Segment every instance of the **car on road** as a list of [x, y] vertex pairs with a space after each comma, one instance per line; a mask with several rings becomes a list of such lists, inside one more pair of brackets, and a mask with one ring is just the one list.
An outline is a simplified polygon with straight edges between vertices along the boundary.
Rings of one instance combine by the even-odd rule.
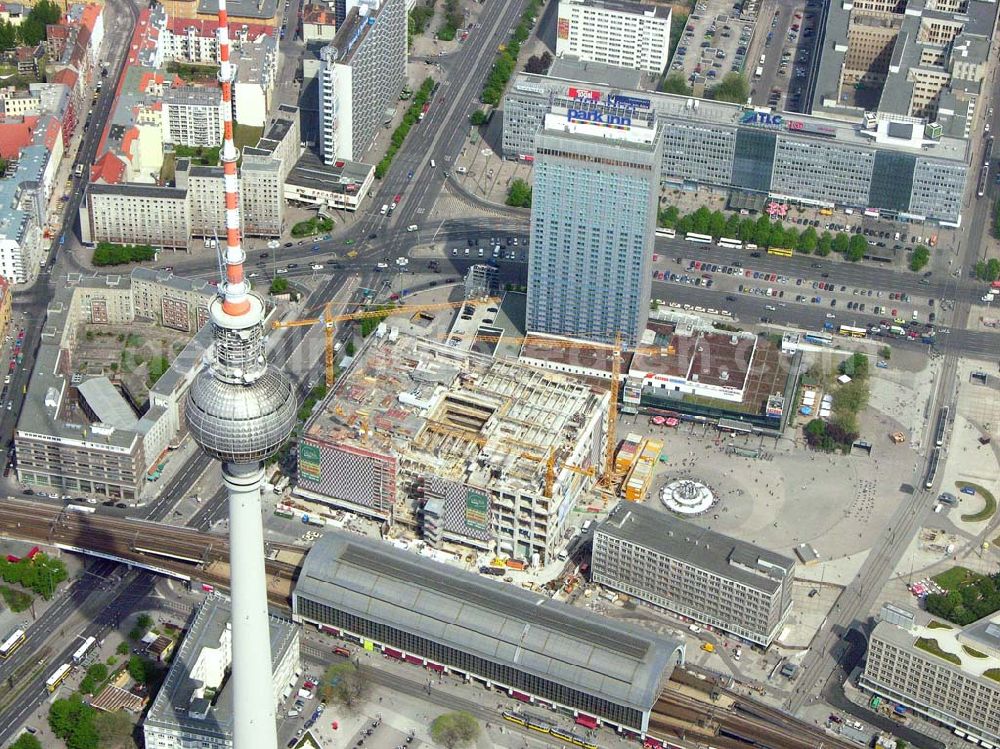
[[975, 495], [976, 491], [973, 487], [969, 486], [964, 486], [959, 490], [963, 493], [969, 495]]
[[310, 266], [312, 271], [316, 271], [324, 269], [324, 265], [322, 264], [315, 263]]

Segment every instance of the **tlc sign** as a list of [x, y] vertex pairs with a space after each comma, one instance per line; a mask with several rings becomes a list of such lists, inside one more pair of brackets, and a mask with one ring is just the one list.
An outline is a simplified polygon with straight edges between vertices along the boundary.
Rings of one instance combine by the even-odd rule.
[[752, 111], [747, 111], [741, 118], [741, 124], [745, 124], [775, 128], [779, 128], [783, 126], [784, 120], [782, 116], [764, 112]]
[[582, 89], [573, 87], [569, 87], [567, 93], [569, 98], [587, 100], [595, 102], [601, 100], [601, 91]]
[[567, 120], [575, 122], [588, 122], [605, 126], [614, 126], [626, 128], [631, 126], [631, 118], [614, 115], [606, 115], [598, 111], [590, 110], [568, 109], [567, 114]]

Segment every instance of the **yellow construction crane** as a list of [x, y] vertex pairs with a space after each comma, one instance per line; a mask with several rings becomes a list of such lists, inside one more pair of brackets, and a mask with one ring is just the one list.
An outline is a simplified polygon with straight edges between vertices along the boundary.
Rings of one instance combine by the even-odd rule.
[[337, 315], [332, 314], [332, 302], [325, 303], [323, 317], [286, 321], [277, 321], [272, 323], [273, 329], [306, 327], [322, 323], [326, 340], [325, 359], [325, 379], [327, 388], [332, 388], [335, 382], [334, 361], [334, 337], [337, 322], [366, 319], [455, 308], [470, 304], [495, 303], [499, 301], [496, 297], [455, 302], [450, 302], [415, 305], [402, 305], [377, 309], [370, 309], [353, 313]]

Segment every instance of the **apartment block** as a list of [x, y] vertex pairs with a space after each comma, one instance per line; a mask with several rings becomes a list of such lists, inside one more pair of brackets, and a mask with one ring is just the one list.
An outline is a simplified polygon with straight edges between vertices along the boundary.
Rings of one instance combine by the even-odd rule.
[[163, 142], [167, 144], [196, 147], [214, 148], [220, 145], [223, 137], [223, 104], [219, 87], [191, 86], [177, 86], [164, 91], [162, 115]]
[[87, 193], [80, 208], [81, 234], [84, 242], [110, 242], [120, 244], [151, 244], [166, 248], [187, 249], [191, 238], [191, 213], [189, 209], [186, 189], [135, 184], [107, 184], [93, 183], [88, 186]]
[[655, 75], [661, 75], [669, 61], [671, 10], [669, 6], [645, 4], [628, 0], [559, 0], [556, 45], [556, 56], [569, 56], [585, 61], [604, 63], [643, 71]]
[[527, 327], [530, 332], [614, 342], [619, 335], [626, 346], [637, 345], [648, 319], [656, 210], [660, 187], [661, 143], [655, 118], [632, 118], [627, 128], [612, 119], [593, 121], [571, 108], [555, 107], [547, 116], [536, 141], [527, 300]]
[[407, 47], [407, 20], [405, 0], [377, 0], [370, 4], [351, 8], [332, 43], [321, 50], [319, 76], [320, 124], [320, 150], [325, 164], [333, 164], [338, 158], [362, 161], [385, 117], [386, 110], [394, 105], [404, 84]]
[[599, 584], [701, 623], [726, 631], [747, 642], [767, 648], [779, 634], [791, 609], [795, 560], [705, 529], [643, 504], [620, 502], [595, 532], [592, 559], [592, 579]]

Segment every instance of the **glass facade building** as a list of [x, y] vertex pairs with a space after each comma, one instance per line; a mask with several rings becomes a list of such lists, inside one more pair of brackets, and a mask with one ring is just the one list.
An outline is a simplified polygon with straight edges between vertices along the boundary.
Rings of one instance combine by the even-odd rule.
[[726, 103], [660, 93], [618, 89], [600, 83], [601, 72], [592, 65], [573, 76], [573, 62], [556, 61], [558, 77], [521, 74], [505, 97], [502, 145], [505, 158], [524, 159], [536, 156], [535, 139], [542, 130], [544, 117], [555, 106], [606, 114], [619, 112], [623, 99], [655, 117], [662, 142], [661, 186], [701, 185], [746, 190], [801, 203], [877, 209], [888, 215], [959, 223], [970, 152], [968, 141], [946, 136], [933, 138], [923, 133], [922, 126], [911, 123], [902, 128], [884, 127], [885, 123], [858, 123], [800, 115], [781, 115]]
[[653, 121], [618, 126], [602, 123], [574, 122], [572, 109], [555, 108], [538, 137], [534, 169], [527, 302], [527, 330], [535, 332], [613, 342], [618, 334], [627, 346], [638, 342], [648, 318], [653, 244], [659, 187], [660, 144]]

